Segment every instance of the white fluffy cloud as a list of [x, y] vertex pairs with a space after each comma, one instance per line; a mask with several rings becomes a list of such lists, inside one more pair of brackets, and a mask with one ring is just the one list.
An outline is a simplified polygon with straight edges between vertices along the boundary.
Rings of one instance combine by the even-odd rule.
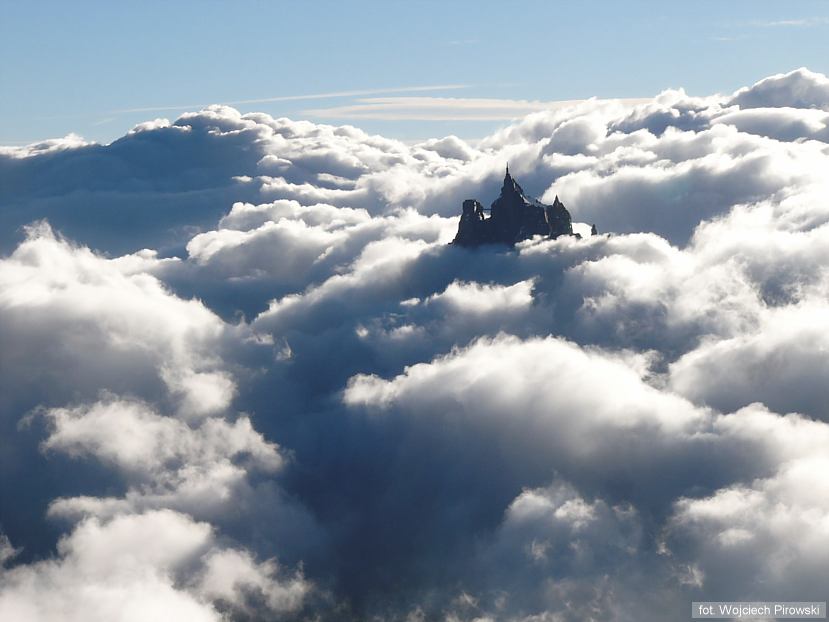
[[[826, 527], [827, 484], [825, 479], [827, 424], [796, 415], [778, 416], [757, 403], [719, 421], [718, 432], [737, 438], [753, 439], [766, 447], [777, 463], [771, 475], [732, 484], [707, 495], [679, 498], [663, 533], [665, 552], [675, 560], [693, 568], [699, 582], [715, 597], [725, 597], [725, 593], [750, 594], [766, 589], [776, 597], [802, 598], [819, 590], [828, 570], [826, 552], [829, 545], [829, 532]], [[751, 572], [744, 570], [750, 566], [755, 569]]]
[[[515, 600], [500, 616], [533, 610], [562, 611], [568, 620], [583, 617], [587, 604], [571, 582], [605, 580], [598, 589], [605, 608], [620, 603], [648, 619], [653, 602], [637, 601], [644, 570], [651, 599], [675, 600], [678, 589], [690, 595], [708, 593], [722, 599], [737, 589], [741, 598], [753, 598], [761, 587], [782, 599], [786, 593], [807, 599], [827, 573], [826, 484], [824, 475], [826, 424], [797, 415], [780, 416], [757, 404], [726, 416], [695, 406], [668, 392], [648, 385], [648, 359], [625, 358], [549, 339], [520, 342], [511, 337], [481, 342], [430, 363], [415, 365], [389, 382], [370, 375], [353, 377], [343, 398], [349, 405], [379, 408], [383, 416], [414, 417], [433, 430], [461, 429], [465, 452], [482, 445], [493, 468], [563, 473], [593, 498], [586, 499], [560, 480], [547, 488], [524, 490], [506, 509], [499, 533], [479, 563], [489, 568], [477, 586], [482, 595], [501, 588]], [[643, 540], [644, 521], [653, 520], [654, 503], [669, 504], [656, 512], [672, 510], [658, 541]], [[435, 432], [428, 437], [431, 444], [452, 446], [456, 439]], [[672, 493], [682, 490], [675, 502], [658, 500], [668, 482]], [[494, 599], [481, 606], [489, 612], [506, 606]], [[693, 490], [713, 489], [711, 495], [691, 496]]]
[[70, 621], [97, 620], [138, 621], [147, 619], [177, 621], [183, 619], [210, 622], [227, 619], [223, 612], [252, 611], [258, 606], [260, 614], [272, 617], [298, 609], [310, 587], [301, 575], [281, 576], [274, 561], [256, 562], [247, 551], [222, 546], [210, 526], [169, 510], [159, 510], [142, 514], [116, 517], [105, 522], [93, 518], [85, 520], [58, 543], [58, 558], [0, 570], [0, 615], [3, 619], [37, 622], [60, 619]]
[[41, 446], [47, 451], [60, 451], [74, 457], [93, 457], [123, 472], [132, 485], [123, 499], [81, 497], [58, 499], [50, 506], [53, 515], [74, 516], [92, 513], [102, 515], [149, 507], [172, 507], [186, 510], [192, 515], [210, 516], [233, 500], [244, 489], [249, 468], [275, 472], [282, 466], [283, 460], [274, 444], [266, 442], [253, 428], [248, 418], [242, 417], [231, 424], [222, 419], [210, 418], [194, 428], [181, 420], [156, 414], [146, 404], [115, 399], [74, 408], [51, 409], [44, 414], [50, 424], [51, 432]]
[[819, 108], [825, 109], [829, 108], [829, 79], [824, 75], [810, 71], [804, 67], [785, 74], [777, 74], [764, 79], [749, 87], [744, 87], [736, 92], [730, 102], [738, 105], [742, 108], [777, 108], [781, 107], [802, 109]]
[[197, 300], [184, 300], [172, 295], [159, 280], [146, 272], [143, 263], [156, 263], [152, 255], [110, 260], [56, 237], [47, 225], [41, 224], [29, 230], [27, 239], [9, 257], [0, 261], [0, 304], [4, 319], [0, 327], [5, 345], [0, 356], [9, 373], [3, 375], [3, 395], [22, 398], [28, 388], [32, 404], [52, 404], [56, 400], [94, 395], [101, 389], [151, 395], [155, 400], [167, 395], [182, 416], [200, 416], [226, 409], [236, 389], [232, 376], [223, 367], [219, 356], [226, 333], [233, 330]]
[[[219, 518], [242, 499], [254, 496], [249, 474], [276, 472], [285, 462], [276, 445], [255, 431], [248, 416], [225, 419], [238, 385], [222, 354], [245, 347], [245, 327], [226, 324], [198, 301], [179, 298], [149, 272], [168, 263], [149, 252], [109, 260], [57, 237], [47, 225], [37, 225], [12, 255], [0, 261], [0, 331], [3, 335], [3, 397], [0, 412], [5, 430], [47, 426], [40, 448], [48, 464], [61, 454], [77, 461], [95, 460], [105, 471], [120, 477], [123, 494], [70, 494], [51, 499], [48, 515], [79, 522], [58, 545], [58, 558], [15, 566], [1, 575], [0, 610], [4, 618], [24, 620], [75, 619], [223, 619], [223, 609], [278, 611], [298, 608], [310, 586], [299, 576], [283, 586], [276, 581], [276, 561], [256, 562], [250, 553], [219, 547], [212, 527], [190, 517]], [[204, 555], [205, 591], [189, 585], [196, 560]], [[40, 469], [27, 463], [18, 446], [16, 468]]]

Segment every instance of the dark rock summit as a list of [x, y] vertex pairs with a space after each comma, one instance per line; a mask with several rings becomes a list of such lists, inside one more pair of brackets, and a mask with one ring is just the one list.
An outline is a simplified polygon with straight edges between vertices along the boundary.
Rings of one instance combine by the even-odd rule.
[[[538, 235], [556, 238], [562, 235], [573, 235], [571, 215], [557, 196], [552, 205], [546, 205], [534, 198], [526, 195], [520, 186], [510, 174], [508, 166], [499, 197], [492, 204], [490, 210], [485, 210], [481, 203], [473, 199], [465, 200], [457, 234], [452, 243], [462, 246], [477, 246], [482, 244], [497, 243], [511, 245]], [[485, 217], [485, 211], [490, 211], [490, 217]]]

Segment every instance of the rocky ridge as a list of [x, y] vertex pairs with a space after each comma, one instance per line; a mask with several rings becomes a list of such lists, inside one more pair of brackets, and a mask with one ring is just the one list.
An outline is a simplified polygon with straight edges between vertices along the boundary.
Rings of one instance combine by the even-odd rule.
[[[538, 235], [554, 238], [564, 235], [581, 235], [573, 232], [571, 215], [556, 195], [553, 205], [547, 205], [525, 194], [518, 182], [511, 176], [508, 165], [499, 197], [492, 203], [488, 211], [476, 198], [463, 201], [462, 213], [457, 233], [452, 243], [461, 246], [471, 247], [486, 244], [504, 244], [511, 245]], [[591, 233], [597, 232], [594, 225]], [[484, 215], [486, 211], [490, 212], [489, 216]]]

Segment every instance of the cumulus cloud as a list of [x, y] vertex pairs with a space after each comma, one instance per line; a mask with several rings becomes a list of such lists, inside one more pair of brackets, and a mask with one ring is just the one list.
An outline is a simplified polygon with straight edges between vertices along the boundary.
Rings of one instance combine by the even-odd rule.
[[197, 417], [225, 409], [232, 400], [235, 388], [232, 376], [223, 366], [219, 355], [227, 331], [234, 331], [197, 300], [184, 300], [170, 293], [163, 283], [141, 268], [156, 261], [152, 255], [135, 258], [108, 259], [56, 236], [48, 225], [41, 224], [29, 229], [26, 240], [9, 256], [0, 261], [0, 304], [5, 318], [0, 328], [5, 346], [0, 356], [9, 372], [2, 375], [4, 405], [27, 396], [30, 407], [86, 396], [93, 397], [102, 389], [151, 396], [156, 400], [166, 397], [181, 415]]
[[824, 324], [825, 312], [824, 307], [810, 303], [802, 303], [771, 309], [764, 312], [756, 329], [727, 339], [705, 342], [673, 363], [671, 367], [671, 385], [682, 393], [691, 396], [697, 401], [711, 404], [725, 410], [732, 410], [758, 400], [778, 410], [791, 409], [824, 420], [829, 419], [825, 389], [819, 379], [825, 375], [826, 332]]
[[[192, 521], [190, 515], [218, 519], [254, 495], [250, 473], [273, 473], [285, 462], [276, 445], [255, 431], [248, 416], [225, 419], [236, 390], [236, 380], [221, 354], [245, 345], [244, 327], [227, 325], [198, 301], [180, 299], [146, 270], [165, 263], [150, 253], [110, 260], [58, 237], [43, 223], [30, 229], [26, 241], [0, 263], [4, 338], [2, 424], [13, 450], [2, 477], [6, 491], [24, 471], [35, 477], [55, 471], [54, 454], [63, 454], [74, 460], [93, 458], [103, 467], [111, 493], [96, 492], [95, 478], [81, 467], [67, 467], [76, 484], [50, 499], [37, 498], [3, 506], [4, 525], [16, 526], [16, 518], [49, 503], [48, 515], [81, 522], [59, 546], [57, 560], [17, 566], [7, 572], [2, 608], [13, 619], [51, 619], [65, 606], [68, 616], [134, 619], [160, 611], [173, 618], [220, 619], [219, 610], [202, 598], [182, 593], [167, 579], [174, 566], [183, 573], [213, 527]], [[147, 559], [107, 589], [108, 568], [86, 570], [89, 547], [100, 546], [96, 556], [107, 550], [111, 530], [118, 531], [116, 543], [134, 531], [135, 544], [150, 536], [155, 529], [170, 531], [170, 538], [186, 537], [195, 528], [200, 543], [169, 560]], [[265, 593], [264, 601], [276, 603], [280, 589], [268, 585], [276, 565], [257, 566], [249, 556], [249, 569], [234, 561], [242, 577], [232, 581], [218, 600], [240, 601], [250, 588]], [[46, 435], [38, 445], [47, 462], [39, 462], [30, 429], [40, 430], [45, 422]], [[88, 599], [72, 597], [86, 576]], [[157, 590], [160, 598], [143, 606], [139, 603]], [[112, 546], [113, 559], [131, 554]], [[54, 585], [55, 601], [41, 599]], [[23, 551], [33, 545], [25, 529]], [[296, 604], [306, 589], [293, 589]], [[164, 513], [170, 507], [189, 515]], [[149, 584], [131, 577], [146, 574]], [[116, 614], [122, 602], [135, 602]]]
[[736, 104], [742, 108], [778, 108], [783, 107], [799, 109], [817, 108], [826, 110], [829, 105], [829, 79], [824, 75], [810, 71], [804, 67], [785, 74], [778, 74], [768, 77], [749, 87], [745, 87], [737, 91], [730, 102]]
[[[779, 463], [771, 475], [723, 487], [712, 494], [693, 498], [680, 497], [662, 535], [666, 553], [674, 559], [694, 567], [697, 578], [715, 598], [724, 597], [725, 593], [750, 594], [766, 590], [776, 598], [797, 598], [819, 591], [819, 584], [827, 571], [824, 552], [829, 544], [825, 523], [826, 484], [824, 476], [826, 424], [793, 414], [781, 418], [759, 404], [754, 404], [721, 421], [720, 428], [723, 432], [760, 440], [775, 453]], [[742, 569], [754, 563], [756, 571], [748, 573]]]
[[244, 416], [231, 424], [221, 419], [208, 419], [194, 429], [181, 420], [156, 414], [145, 404], [111, 399], [71, 409], [52, 409], [44, 413], [52, 430], [42, 444], [43, 450], [64, 452], [73, 457], [94, 457], [124, 473], [132, 485], [123, 499], [79, 497], [59, 499], [52, 503], [50, 511], [53, 515], [74, 516], [92, 513], [105, 515], [117, 511], [148, 507], [173, 507], [187, 510], [194, 515], [212, 515], [236, 498], [244, 487], [249, 469], [278, 470], [284, 462], [275, 445], [267, 442], [253, 429], [249, 419]]
[[282, 576], [274, 561], [256, 562], [247, 551], [222, 546], [210, 526], [169, 510], [160, 510], [137, 515], [120, 516], [104, 522], [92, 517], [84, 521], [58, 543], [58, 557], [0, 571], [0, 614], [3, 618], [31, 622], [51, 620], [179, 620], [218, 621], [226, 618], [223, 612], [248, 611], [257, 606], [261, 614], [273, 617], [299, 608], [310, 587], [301, 574]]
[[[108, 146], [74, 137], [0, 151], [0, 220], [4, 228], [0, 266], [0, 493], [15, 503], [0, 503], [0, 616], [18, 619], [159, 619], [482, 620], [685, 619], [689, 600], [816, 600], [827, 580], [826, 375], [829, 215], [826, 77], [801, 68], [724, 95], [693, 97], [677, 88], [645, 101], [587, 100], [554, 107], [523, 103], [525, 116], [477, 142], [450, 136], [408, 144], [353, 128], [282, 119], [220, 106], [141, 124]], [[506, 161], [526, 191], [548, 201], [559, 195], [585, 233], [596, 222], [600, 235], [527, 240], [512, 248], [451, 246], [462, 199], [496, 197]], [[502, 115], [514, 103], [394, 98], [353, 114], [409, 114], [414, 107]]]
[[[807, 523], [823, 520], [822, 448], [825, 424], [794, 415], [783, 417], [756, 405], [726, 416], [702, 409], [647, 384], [647, 361], [621, 359], [552, 340], [523, 342], [504, 338], [477, 344], [428, 364], [415, 365], [390, 382], [366, 375], [353, 378], [344, 396], [346, 404], [379, 407], [385, 416], [410, 416], [436, 432], [429, 434], [427, 443], [487, 455], [487, 466], [533, 482], [548, 472], [561, 473], [579, 487], [558, 480], [547, 488], [523, 490], [505, 510], [504, 521], [480, 564], [488, 570], [467, 576], [487, 602], [485, 608], [507, 618], [555, 610], [571, 620], [583, 617], [593, 598], [601, 595], [599, 609], [609, 611], [620, 604], [649, 619], [654, 602], [709, 592], [724, 600], [731, 589], [740, 590], [741, 598], [754, 599], [761, 589], [801, 595], [818, 589], [814, 576], [825, 576], [824, 556], [814, 552], [826, 548], [825, 530]], [[671, 514], [658, 541], [643, 541], [643, 530], [664, 514]], [[594, 594], [575, 596], [582, 581], [605, 580]], [[649, 600], [634, 602], [644, 588], [642, 570], [648, 578]], [[447, 428], [464, 430], [462, 440], [439, 433]], [[514, 600], [509, 606], [491, 596], [499, 590]], [[449, 462], [439, 465], [444, 474], [460, 467]], [[698, 497], [693, 492], [708, 489], [716, 492]], [[502, 472], [497, 479], [501, 486], [510, 478]], [[802, 539], [787, 535], [794, 531], [805, 534]], [[739, 559], [731, 555], [731, 547], [737, 547]], [[802, 561], [807, 567], [793, 570]]]

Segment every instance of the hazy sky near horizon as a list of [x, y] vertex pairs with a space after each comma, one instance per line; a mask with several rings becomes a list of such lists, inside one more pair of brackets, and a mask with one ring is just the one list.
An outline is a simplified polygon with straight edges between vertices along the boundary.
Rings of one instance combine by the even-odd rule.
[[98, 141], [111, 141], [136, 123], [156, 117], [171, 118], [212, 103], [229, 103], [244, 112], [257, 111], [320, 122], [351, 123], [372, 132], [405, 139], [454, 134], [469, 138], [481, 136], [546, 102], [592, 97], [643, 98], [680, 85], [693, 95], [728, 92], [768, 75], [804, 66], [818, 72], [829, 72], [829, 3], [821, 1], [782, 2], [750, 1], [686, 3], [642, 2], [292, 2], [243, 0], [239, 2], [146, 2], [131, 4], [100, 2], [1, 2], [0, 9], [0, 144], [21, 144], [73, 133]]

